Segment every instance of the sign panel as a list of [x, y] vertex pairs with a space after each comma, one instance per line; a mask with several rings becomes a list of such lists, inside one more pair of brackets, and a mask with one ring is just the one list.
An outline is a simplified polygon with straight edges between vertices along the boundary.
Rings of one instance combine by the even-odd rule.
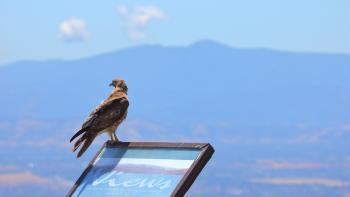
[[194, 180], [211, 156], [214, 151], [209, 144], [195, 144], [189, 143], [185, 144], [171, 143], [118, 143], [116, 144], [106, 143], [94, 159], [89, 165], [67, 196], [126, 196], [142, 196], [147, 197], [174, 196], [178, 194], [185, 194]]

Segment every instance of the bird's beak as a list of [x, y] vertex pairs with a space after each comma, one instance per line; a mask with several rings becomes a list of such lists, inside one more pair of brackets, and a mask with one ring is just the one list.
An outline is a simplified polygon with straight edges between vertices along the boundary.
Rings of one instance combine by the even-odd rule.
[[114, 83], [113, 82], [108, 85], [114, 87]]

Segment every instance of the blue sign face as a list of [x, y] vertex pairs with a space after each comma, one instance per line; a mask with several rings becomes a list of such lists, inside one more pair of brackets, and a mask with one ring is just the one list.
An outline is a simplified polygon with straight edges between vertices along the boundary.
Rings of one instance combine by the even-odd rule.
[[125, 197], [138, 196], [149, 197], [166, 196], [170, 196], [177, 185], [187, 171], [199, 155], [200, 151], [197, 149], [161, 148], [124, 148], [106, 147], [101, 152], [93, 164], [93, 166], [76, 189], [72, 196], [121, 196]]

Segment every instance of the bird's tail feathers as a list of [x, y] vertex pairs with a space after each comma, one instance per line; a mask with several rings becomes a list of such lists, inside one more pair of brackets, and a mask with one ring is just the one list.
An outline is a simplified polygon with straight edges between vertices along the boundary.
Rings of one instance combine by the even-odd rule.
[[93, 141], [95, 139], [96, 135], [88, 135], [84, 134], [84, 136], [82, 136], [83, 137], [79, 139], [79, 141], [84, 137], [84, 139], [76, 145], [78, 146], [73, 148], [75, 148], [75, 150], [80, 146], [82, 142], [84, 142], [82, 147], [78, 153], [77, 156], [78, 158], [86, 151]]
[[82, 141], [83, 143], [85, 139], [83, 136], [79, 138], [75, 143], [72, 149], [72, 152], [75, 152], [79, 147], [82, 143]]
[[83, 133], [84, 131], [85, 130], [81, 129], [79, 131], [74, 134], [70, 140], [71, 143], [76, 137], [77, 137]]

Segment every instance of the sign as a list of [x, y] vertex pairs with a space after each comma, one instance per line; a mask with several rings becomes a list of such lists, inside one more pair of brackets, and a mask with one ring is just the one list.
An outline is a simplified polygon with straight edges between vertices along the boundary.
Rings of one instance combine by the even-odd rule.
[[214, 151], [210, 144], [182, 143], [169, 143], [135, 142], [129, 143], [123, 142], [115, 143], [107, 142], [98, 153], [67, 195], [75, 197], [82, 196], [117, 196], [126, 197], [141, 196], [146, 197], [183, 196], [192, 184], [204, 166], [210, 158]]

